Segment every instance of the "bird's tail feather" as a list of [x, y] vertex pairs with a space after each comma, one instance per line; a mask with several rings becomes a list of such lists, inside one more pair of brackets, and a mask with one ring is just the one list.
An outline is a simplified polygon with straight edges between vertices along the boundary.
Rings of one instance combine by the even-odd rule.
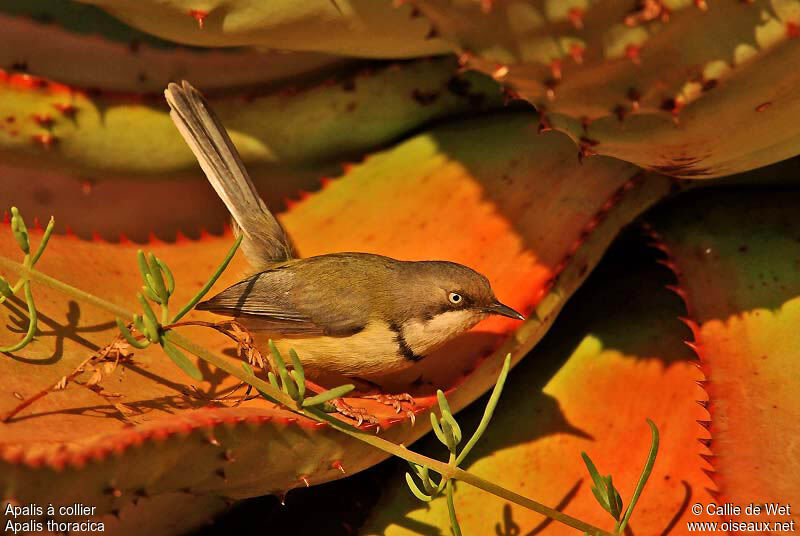
[[233, 218], [235, 231], [243, 234], [242, 248], [249, 262], [258, 270], [275, 263], [293, 258], [293, 248], [284, 230], [263, 202], [249, 177], [241, 159], [227, 132], [207, 103], [203, 95], [185, 80], [182, 84], [170, 83], [165, 91], [165, 97], [171, 109], [170, 116], [197, 159], [211, 184], [227, 207]]

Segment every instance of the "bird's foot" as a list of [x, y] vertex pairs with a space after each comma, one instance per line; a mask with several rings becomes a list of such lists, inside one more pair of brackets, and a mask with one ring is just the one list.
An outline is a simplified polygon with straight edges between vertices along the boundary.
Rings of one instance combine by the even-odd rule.
[[[411, 395], [407, 393], [392, 394], [380, 393], [375, 394], [363, 395], [361, 398], [371, 399], [388, 406], [392, 407], [395, 411], [398, 414], [404, 411], [411, 421], [412, 427], [415, 423], [415, 414], [414, 410], [417, 406], [416, 403]], [[408, 407], [403, 406], [404, 402]]]
[[342, 398], [337, 398], [330, 401], [331, 405], [335, 408], [338, 413], [357, 421], [357, 426], [361, 426], [365, 422], [372, 424], [379, 425], [379, 419], [364, 408], [352, 406], [344, 401]]
[[370, 394], [361, 396], [360, 398], [370, 399], [375, 400], [380, 403], [392, 407], [397, 414], [404, 410], [403, 403], [408, 403], [412, 408], [416, 405], [413, 398], [409, 393], [393, 394], [379, 393], [377, 394]]
[[256, 346], [252, 334], [240, 324], [234, 320], [219, 322], [220, 326], [225, 325], [229, 327], [226, 334], [237, 343], [237, 355], [240, 357], [246, 357], [249, 364], [260, 369], [264, 368], [265, 362], [260, 352]]

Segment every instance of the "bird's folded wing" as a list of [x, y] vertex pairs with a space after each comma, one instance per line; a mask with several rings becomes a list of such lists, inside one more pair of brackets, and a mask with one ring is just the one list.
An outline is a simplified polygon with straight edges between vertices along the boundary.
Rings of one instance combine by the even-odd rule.
[[287, 292], [285, 284], [274, 284], [276, 279], [282, 275], [279, 270], [264, 272], [257, 274], [230, 287], [207, 301], [198, 304], [197, 309], [235, 317], [248, 317], [248, 329], [286, 335], [315, 335], [346, 336], [359, 332], [366, 326], [368, 319], [366, 312], [350, 305], [345, 297], [337, 303], [329, 303], [330, 299], [325, 299], [326, 294], [312, 281], [301, 281], [302, 290], [297, 292]]

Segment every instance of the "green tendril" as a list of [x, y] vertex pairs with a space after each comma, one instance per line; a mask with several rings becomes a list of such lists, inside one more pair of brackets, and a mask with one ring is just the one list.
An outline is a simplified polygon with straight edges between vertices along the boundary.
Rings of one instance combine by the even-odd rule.
[[225, 258], [212, 276], [197, 294], [171, 319], [170, 323], [175, 323], [192, 310], [199, 301], [205, 296], [227, 267], [241, 243], [243, 237], [240, 235], [235, 241]]
[[[441, 417], [437, 417], [435, 413], [430, 412], [430, 420], [433, 431], [439, 441], [447, 447], [450, 452], [448, 464], [455, 469], [469, 453], [485, 431], [494, 413], [507, 377], [510, 367], [511, 355], [507, 354], [497, 380], [478, 427], [459, 455], [456, 448], [462, 439], [462, 431], [453, 414], [446, 397], [441, 390], [437, 390], [437, 398]], [[426, 493], [420, 490], [410, 474], [406, 472], [406, 481], [412, 493], [419, 499], [428, 502], [444, 490], [446, 495], [452, 532], [457, 536], [461, 536], [461, 530], [457, 520], [453, 499], [454, 487], [452, 478], [442, 476], [438, 484], [434, 484], [430, 479], [429, 468], [415, 463], [410, 463], [411, 467], [419, 478]]]
[[[16, 344], [0, 347], [0, 352], [12, 352], [22, 349], [32, 341], [38, 329], [38, 314], [35, 304], [29, 279], [23, 275], [13, 287], [4, 279], [0, 276], [0, 303], [14, 295], [22, 288], [24, 288], [24, 295], [28, 311], [28, 326], [25, 336]], [[54, 228], [54, 217], [50, 219], [35, 253], [30, 256], [30, 237], [23, 218], [16, 207], [11, 207], [12, 218], [11, 223], [12, 232], [21, 250], [24, 254], [23, 266], [29, 269], [36, 264], [46, 248]]]
[[145, 349], [150, 345], [150, 341], [146, 339], [143, 341], [138, 341], [131, 333], [127, 326], [122, 321], [119, 317], [116, 317], [116, 321], [118, 328], [125, 339], [130, 345], [138, 349]]
[[451, 528], [454, 536], [463, 536], [458, 522], [454, 505], [453, 493], [454, 489], [453, 480], [447, 480], [446, 487], [446, 493], [449, 517], [450, 517]]
[[405, 475], [407, 483], [412, 493], [419, 499], [425, 502], [430, 502], [433, 498], [433, 497], [422, 492], [417, 486], [410, 473], [406, 472]]
[[460, 465], [486, 430], [496, 408], [510, 369], [511, 354], [507, 354], [497, 381], [487, 404], [480, 422], [476, 430], [456, 459], [456, 465]]
[[31, 266], [34, 266], [36, 264], [43, 253], [48, 243], [54, 229], [54, 219], [52, 215], [45, 229], [38, 247], [31, 260]]
[[29, 322], [26, 334], [19, 342], [13, 345], [4, 347], [0, 347], [0, 352], [14, 352], [23, 348], [32, 340], [37, 330], [38, 316], [33, 297], [31, 288], [30, 281], [24, 281], [24, 289], [25, 297], [28, 307]]
[[633, 512], [635, 506], [648, 480], [653, 468], [657, 455], [660, 441], [658, 428], [652, 420], [647, 419], [647, 423], [651, 430], [651, 445], [645, 465], [627, 509], [617, 529], [617, 533], [621, 535], [624, 534], [625, 527]]

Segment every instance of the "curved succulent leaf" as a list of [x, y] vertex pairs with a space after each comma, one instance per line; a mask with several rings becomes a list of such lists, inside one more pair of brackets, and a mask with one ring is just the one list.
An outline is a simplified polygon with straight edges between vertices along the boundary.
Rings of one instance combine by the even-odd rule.
[[335, 54], [377, 58], [384, 57], [413, 57], [435, 55], [448, 51], [449, 45], [432, 34], [430, 23], [421, 17], [409, 6], [394, 8], [392, 0], [306, 0], [302, 2], [279, 0], [255, 5], [237, 0], [192, 3], [181, 0], [164, 0], [156, 2], [140, 2], [136, 0], [84, 0], [101, 7], [132, 26], [163, 38], [188, 44], [206, 46], [255, 46], [268, 49], [319, 51]]
[[[539, 315], [521, 326], [509, 319], [488, 320], [394, 382], [406, 388], [411, 380], [422, 374], [425, 380], [414, 394], [421, 409], [435, 404], [435, 396], [426, 383], [451, 387], [446, 395], [454, 412], [493, 386], [505, 355], [510, 351], [515, 363], [543, 335], [566, 299], [581, 282], [621, 226], [672, 189], [670, 181], [660, 176], [641, 176], [634, 167], [616, 160], [599, 158], [582, 165], [575, 160], [571, 141], [559, 134], [537, 135], [535, 115], [504, 114], [431, 131], [372, 157], [280, 216], [301, 252], [307, 255], [346, 250], [370, 251], [402, 258], [442, 258], [462, 262], [488, 275], [498, 295], [514, 308]], [[386, 456], [332, 430], [298, 419], [260, 398], [234, 406], [223, 398], [239, 383], [198, 362], [204, 381], [189, 389], [186, 376], [153, 345], [120, 362], [115, 373], [102, 381], [102, 393], [72, 385], [43, 399], [5, 426], [0, 451], [2, 493], [27, 501], [81, 500], [107, 512], [128, 503], [139, 488], [152, 496], [188, 488], [193, 493], [242, 498], [330, 480], [372, 465]], [[40, 302], [42, 334], [14, 357], [0, 358], [0, 391], [29, 396], [58, 380], [112, 339], [117, 323], [107, 314], [42, 288]], [[134, 247], [54, 236], [38, 269], [131, 309], [137, 309], [135, 294], [141, 280]], [[178, 282], [172, 300], [182, 304], [195, 293], [201, 274], [211, 273], [230, 247], [230, 238], [207, 237], [199, 242], [153, 243], [146, 248], [169, 264]], [[391, 408], [350, 399], [351, 403], [364, 405], [380, 416], [383, 437], [408, 444], [429, 430], [426, 419], [398, 418]], [[231, 347], [226, 338], [192, 327], [187, 334], [217, 352]], [[217, 284], [222, 289], [239, 279], [244, 262], [238, 257]], [[23, 314], [13, 303], [1, 306], [2, 325], [16, 325]], [[0, 235], [0, 250], [7, 256], [18, 250], [8, 229]], [[11, 396], [1, 405], [4, 413], [18, 402]], [[34, 374], [27, 360], [43, 361]], [[214, 319], [212, 315], [194, 312], [194, 319]], [[105, 494], [110, 485], [123, 495]]]
[[794, 119], [800, 112], [800, 72], [788, 67], [800, 63], [800, 3], [796, 0], [715, 1], [661, 0], [638, 2], [568, 0], [561, 2], [526, 1], [410, 0], [455, 47], [465, 67], [478, 69], [505, 83], [511, 93], [530, 101], [544, 114], [542, 128], [556, 128], [570, 134], [584, 155], [598, 154], [613, 156], [675, 177], [704, 178], [727, 175], [769, 164], [796, 155], [800, 132]]
[[[481, 75], [470, 75], [454, 84], [453, 59], [437, 59], [358, 73], [333, 84], [323, 84], [290, 94], [237, 90], [234, 95], [212, 98], [212, 105], [229, 131], [252, 175], [257, 176], [261, 168], [279, 164], [311, 166], [356, 154], [391, 140], [435, 118], [460, 114], [473, 109], [483, 110], [502, 107], [503, 99], [497, 85]], [[89, 181], [116, 178], [156, 178], [188, 176], [201, 177], [196, 161], [169, 118], [168, 109], [162, 95], [120, 97], [101, 93], [96, 95], [49, 80], [0, 71], [0, 153], [4, 160], [25, 164], [47, 165], [63, 172], [80, 173]]]
[[0, 67], [46, 78], [54, 78], [67, 85], [79, 88], [101, 88], [104, 92], [134, 94], [160, 94], [169, 82], [184, 78], [208, 91], [234, 87], [279, 84], [285, 86], [288, 81], [303, 79], [321, 70], [344, 66], [353, 61], [320, 53], [292, 53], [247, 49], [212, 50], [177, 45], [132, 28], [98, 8], [69, 0], [6, 0], [0, 7]]
[[[719, 504], [729, 501], [740, 505], [771, 503], [791, 504], [800, 501], [800, 470], [791, 438], [800, 436], [798, 381], [800, 377], [800, 263], [800, 229], [796, 209], [800, 201], [800, 192], [795, 189], [769, 192], [699, 192], [679, 205], [664, 208], [651, 218], [660, 243], [669, 255], [667, 263], [679, 276], [678, 292], [685, 298], [694, 335], [694, 345], [704, 374], [710, 436], [708, 458]], [[792, 515], [770, 515], [763, 511], [760, 516], [732, 515], [731, 520], [790, 522]]]

